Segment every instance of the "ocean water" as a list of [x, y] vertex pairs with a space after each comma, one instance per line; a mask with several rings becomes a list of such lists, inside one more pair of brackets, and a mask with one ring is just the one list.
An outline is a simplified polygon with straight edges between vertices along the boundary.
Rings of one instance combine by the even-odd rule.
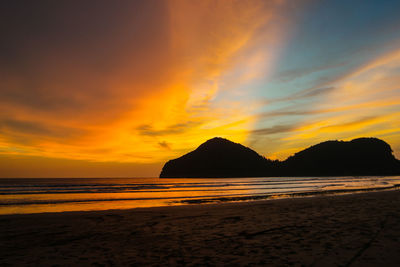
[[230, 201], [245, 201], [303, 196], [310, 196], [329, 193], [351, 193], [369, 190], [394, 189], [400, 188], [400, 176], [389, 176], [375, 177], [285, 177], [251, 178], [205, 179], [169, 179], [147, 178], [86, 178], [20, 179], [0, 179], [0, 214], [14, 214], [52, 212], [101, 210], [180, 205], [186, 205], [194, 203], [216, 203]]

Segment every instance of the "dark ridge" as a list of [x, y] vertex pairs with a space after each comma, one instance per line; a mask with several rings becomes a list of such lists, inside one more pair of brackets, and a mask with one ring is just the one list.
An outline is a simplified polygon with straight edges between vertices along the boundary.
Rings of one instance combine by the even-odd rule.
[[348, 142], [342, 141], [329, 141], [318, 144], [301, 151], [290, 157], [282, 163], [285, 174], [291, 176], [301, 176], [305, 175], [310, 176], [327, 176], [334, 175], [338, 176], [355, 175], [392, 175], [400, 173], [399, 161], [393, 156], [391, 147], [385, 142], [376, 138], [359, 138]]
[[284, 161], [273, 161], [265, 158], [249, 148], [222, 138], [217, 137], [207, 141], [199, 146], [196, 150], [186, 154], [179, 158], [168, 161], [161, 171], [160, 178], [198, 178], [251, 177], [290, 176], [345, 176], [368, 175], [400, 175], [400, 161], [393, 156], [391, 147], [385, 142], [376, 138], [360, 138], [349, 141], [328, 141], [315, 145], [296, 153]]
[[254, 151], [240, 144], [232, 142], [223, 138], [216, 137], [207, 141], [199, 146], [197, 149], [176, 159], [168, 161], [164, 166], [160, 175], [161, 178], [172, 177], [180, 178], [187, 177], [244, 177], [249, 176], [253, 177], [265, 175], [270, 164], [272, 167], [272, 162], [264, 158]]

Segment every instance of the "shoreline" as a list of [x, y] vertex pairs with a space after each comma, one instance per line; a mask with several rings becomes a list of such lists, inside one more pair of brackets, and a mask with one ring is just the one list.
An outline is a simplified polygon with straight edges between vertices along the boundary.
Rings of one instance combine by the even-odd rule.
[[191, 200], [191, 199], [179, 201], [179, 203], [196, 204], [219, 203], [224, 203], [246, 201], [251, 201], [274, 200], [290, 198], [316, 197], [323, 196], [347, 195], [348, 194], [357, 194], [371, 192], [376, 192], [396, 190], [400, 188], [399, 184], [394, 185], [386, 187], [370, 188], [346, 189], [337, 189], [322, 191], [314, 191], [296, 192], [282, 193], [278, 193], [267, 195], [253, 195], [247, 196], [229, 197], [224, 197], [201, 199], [197, 199]]
[[[161, 206], [145, 207], [138, 207], [122, 209], [89, 210], [73, 211], [48, 212], [32, 213], [0, 214], [0, 221], [2, 217], [11, 216], [26, 216], [45, 215], [72, 214], [98, 213], [131, 212], [143, 210], [150, 211], [152, 210], [173, 208], [188, 207], [196, 208], [205, 206], [210, 207], [217, 207], [223, 205], [229, 206], [244, 205], [249, 205], [253, 203], [264, 203], [297, 199], [315, 199], [329, 197], [336, 197], [366, 194], [372, 194], [384, 192], [392, 192], [399, 191], [400, 195], [400, 185], [395, 185], [395, 186], [380, 188], [372, 188], [344, 190], [334, 190], [328, 191], [308, 192], [284, 193], [280, 194], [268, 195], [233, 197], [231, 197], [239, 200], [224, 200], [224, 197], [210, 198], [213, 201], [202, 201], [205, 199], [199, 199], [200, 202], [195, 202], [198, 200], [188, 200], [178, 201], [183, 204]], [[117, 200], [109, 200], [112, 201], [119, 201]]]
[[[400, 184], [395, 184], [395, 185], [386, 187], [370, 188], [346, 189], [337, 189], [322, 191], [312, 191], [298, 192], [280, 193], [256, 195], [241, 196], [213, 197], [196, 199], [186, 199], [169, 202], [175, 204], [149, 207], [137, 207], [122, 209], [87, 210], [65, 211], [49, 212], [27, 213], [20, 213], [0, 214], [0, 219], [2, 216], [21, 215], [31, 215], [48, 214], [69, 213], [104, 212], [123, 211], [141, 209], [164, 208], [186, 206], [207, 205], [214, 205], [229, 204], [253, 202], [268, 201], [272, 201], [288, 199], [315, 198], [327, 196], [335, 196], [359, 194], [372, 193], [390, 191], [395, 191], [400, 189]], [[132, 199], [105, 199], [104, 201], [113, 201], [130, 200]], [[47, 204], [49, 203], [35, 202], [24, 205], [41, 204]], [[56, 204], [63, 203], [68, 203], [68, 201], [61, 202], [56, 202]], [[69, 202], [78, 202], [80, 201], [72, 200]], [[3, 206], [9, 206], [13, 204], [7, 204]], [[81, 201], [86, 202], [87, 200]]]
[[0, 244], [0, 265], [34, 265], [49, 266], [55, 264], [142, 266], [175, 265], [179, 266], [204, 265], [294, 265], [335, 266], [339, 265], [372, 266], [383, 264], [394, 266], [400, 264], [400, 191], [396, 190], [339, 195], [326, 195], [315, 197], [306, 197], [213, 204], [202, 204], [117, 210], [4, 215], [0, 216], [0, 234], [3, 238]]

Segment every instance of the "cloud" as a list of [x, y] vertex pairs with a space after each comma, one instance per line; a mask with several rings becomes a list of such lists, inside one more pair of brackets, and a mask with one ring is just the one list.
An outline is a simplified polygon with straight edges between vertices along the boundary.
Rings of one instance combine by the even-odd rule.
[[0, 130], [5, 131], [9, 130], [15, 132], [20, 132], [26, 134], [47, 135], [51, 134], [53, 132], [45, 126], [29, 121], [22, 121], [16, 120], [6, 119], [4, 120], [0, 120]]
[[311, 98], [316, 97], [324, 96], [332, 92], [336, 89], [333, 85], [328, 87], [316, 88], [312, 88], [300, 91], [300, 92], [292, 94], [286, 97], [271, 99], [266, 100], [266, 103], [273, 103], [280, 102], [293, 101], [307, 99]]
[[295, 129], [297, 127], [294, 125], [275, 125], [275, 126], [264, 128], [253, 130], [252, 129], [251, 134], [256, 135], [269, 135], [283, 133], [289, 132]]
[[[137, 1], [123, 2], [118, 5], [111, 5], [105, 1], [100, 1], [94, 6], [88, 2], [74, 3], [63, 1], [57, 4], [51, 3], [34, 5], [27, 0], [23, 5], [10, 2], [3, 6], [0, 14], [9, 27], [1, 27], [1, 33], [6, 41], [0, 43], [0, 73], [1, 77], [0, 104], [27, 113], [36, 113], [43, 117], [62, 120], [74, 117], [75, 123], [108, 123], [114, 121], [138, 106], [138, 102], [151, 92], [155, 93], [163, 89], [171, 80], [171, 73], [180, 68], [180, 63], [173, 59], [169, 49], [168, 22], [169, 18], [165, 4], [148, 1], [142, 3]], [[144, 17], [137, 14], [149, 14]], [[101, 116], [101, 121], [95, 118]]]
[[[284, 121], [290, 122], [286, 125], [297, 125], [291, 130], [277, 134], [257, 143], [258, 148], [261, 152], [264, 144], [269, 142], [267, 154], [282, 160], [295, 151], [325, 140], [336, 139], [350, 140], [359, 137], [377, 137], [389, 142], [395, 148], [399, 146], [399, 138], [400, 126], [398, 118], [398, 111], [400, 107], [400, 92], [399, 88], [400, 78], [400, 52], [398, 48], [385, 54], [381, 54], [347, 73], [329, 81], [322, 87], [312, 88], [284, 98], [279, 98], [277, 102], [270, 101], [265, 104], [269, 110], [258, 114], [258, 127]], [[309, 100], [301, 105], [296, 102], [290, 102], [299, 99]], [[394, 148], [394, 153], [398, 158], [399, 152]], [[251, 139], [257, 139], [257, 135], [253, 133]], [[318, 96], [318, 102], [314, 98]]]
[[171, 150], [171, 147], [169, 143], [165, 141], [162, 141], [158, 143], [160, 147], [168, 150]]
[[343, 67], [349, 64], [349, 62], [336, 62], [338, 63], [328, 64], [322, 65], [309, 67], [305, 67], [293, 69], [283, 71], [279, 73], [274, 76], [274, 79], [279, 81], [282, 82], [289, 82], [294, 80], [300, 78], [316, 73], [334, 69]]
[[30, 121], [10, 119], [0, 119], [0, 135], [12, 142], [12, 140], [20, 140], [18, 142], [26, 144], [27, 143], [34, 143], [43, 142], [43, 140], [48, 140], [59, 141], [78, 137], [83, 135], [87, 133], [83, 129], [44, 124], [40, 122], [35, 121]]
[[167, 126], [166, 128], [157, 130], [152, 125], [146, 124], [141, 125], [136, 128], [136, 129], [140, 135], [149, 136], [160, 136], [173, 135], [180, 134], [184, 133], [189, 130], [193, 130], [194, 127], [198, 127], [202, 123], [200, 122], [189, 121], [184, 123], [179, 123]]
[[322, 131], [334, 132], [339, 131], [345, 130], [351, 128], [359, 128], [372, 123], [376, 121], [380, 117], [378, 116], [367, 116], [365, 117], [357, 118], [356, 120], [340, 123], [335, 124], [322, 127], [319, 129]]
[[94, 5], [88, 2], [75, 3], [67, 1], [57, 3], [34, 4], [27, 0], [23, 5], [10, 2], [2, 6], [0, 14], [7, 27], [0, 27], [2, 37], [5, 41], [0, 43], [0, 111], [8, 120], [1, 120], [0, 139], [0, 150], [2, 154], [24, 155], [97, 161], [133, 162], [140, 163], [159, 162], [173, 157], [214, 136], [224, 136], [238, 142], [244, 141], [252, 124], [252, 106], [249, 100], [246, 105], [243, 98], [237, 99], [237, 95], [249, 95], [252, 91], [244, 91], [239, 87], [268, 72], [285, 36], [288, 24], [287, 3], [280, 1], [227, 2], [223, 1], [125, 1], [113, 6], [106, 1], [100, 1]]
[[298, 97], [301, 98], [305, 98], [318, 96], [327, 94], [335, 90], [335, 87], [333, 86], [330, 87], [320, 88], [307, 91], [300, 93]]

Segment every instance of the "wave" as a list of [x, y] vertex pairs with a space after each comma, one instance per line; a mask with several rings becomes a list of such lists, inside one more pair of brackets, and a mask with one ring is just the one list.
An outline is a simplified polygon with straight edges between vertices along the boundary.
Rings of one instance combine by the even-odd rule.
[[[65, 190], [59, 190], [55, 191], [51, 190], [33, 191], [0, 191], [0, 195], [30, 195], [53, 194], [79, 194], [102, 193], [153, 193], [176, 192], [202, 192], [206, 190], [202, 189], [196, 188], [195, 189], [173, 190], [175, 189], [163, 190], [145, 190], [138, 188], [137, 190], [133, 189], [115, 190], [110, 189], [106, 189], [102, 191], [96, 189], [92, 190], [87, 190], [79, 189], [71, 191]], [[289, 189], [302, 189], [306, 186], [286, 186], [284, 187], [257, 187], [235, 188], [229, 188], [229, 191], [238, 191], [261, 190], [266, 190]], [[216, 189], [204, 188], [208, 191], [222, 191], [227, 190], [220, 188]], [[319, 188], [323, 188], [323, 186], [319, 187], [315, 186], [313, 187]], [[332, 184], [328, 186], [335, 186], [335, 184]], [[312, 187], [311, 185], [306, 187]], [[154, 187], [153, 189], [159, 189]]]
[[128, 201], [151, 200], [168, 200], [172, 203], [189, 204], [197, 204], [229, 202], [275, 199], [279, 198], [308, 197], [322, 195], [330, 195], [350, 193], [372, 192], [374, 191], [393, 190], [400, 189], [400, 184], [396, 184], [391, 186], [370, 188], [344, 189], [340, 189], [320, 191], [307, 191], [301, 192], [291, 191], [280, 193], [262, 194], [264, 193], [250, 195], [246, 194], [232, 194], [224, 196], [217, 195], [199, 196], [169, 197], [151, 197], [147, 198], [143, 197], [129, 198], [120, 198], [80, 199], [54, 200], [42, 200], [20, 201], [0, 203], [0, 206], [27, 205], [50, 204], [82, 203], [114, 202], [115, 201]]
[[193, 199], [195, 200], [187, 199], [179, 201], [179, 203], [186, 204], [198, 204], [209, 203], [228, 202], [243, 201], [271, 199], [281, 198], [300, 197], [312, 196], [325, 195], [330, 195], [350, 193], [355, 193], [379, 191], [399, 189], [400, 187], [400, 183], [395, 185], [386, 187], [370, 188], [348, 189], [331, 190], [321, 191], [299, 192], [286, 193], [282, 194], [258, 195], [245, 196], [237, 197], [221, 197], [215, 198]]
[[[273, 178], [269, 178], [258, 181], [244, 181], [224, 182], [186, 182], [164, 183], [127, 183], [123, 184], [107, 183], [102, 183], [98, 184], [92, 183], [85, 183], [67, 184], [63, 183], [53, 184], [46, 183], [38, 184], [0, 184], [0, 194], [26, 194], [69, 193], [100, 193], [104, 192], [108, 193], [129, 192], [151, 190], [164, 190], [168, 191], [188, 188], [192, 190], [204, 188], [211, 190], [211, 188], [217, 188], [221, 189], [228, 188], [234, 190], [235, 187], [245, 187], [249, 189], [253, 189], [258, 186], [262, 188], [267, 188], [266, 185], [272, 188], [271, 186], [282, 186], [286, 188], [291, 185], [297, 185], [300, 189], [301, 185], [314, 186], [323, 185], [323, 187], [332, 186], [339, 186], [344, 185], [351, 180], [351, 183], [370, 181], [382, 183], [388, 183], [384, 181], [379, 182], [379, 178], [363, 177], [348, 177], [332, 178], [309, 177], [305, 178], [278, 178], [284, 180], [278, 181]], [[391, 180], [387, 178], [385, 180]]]

